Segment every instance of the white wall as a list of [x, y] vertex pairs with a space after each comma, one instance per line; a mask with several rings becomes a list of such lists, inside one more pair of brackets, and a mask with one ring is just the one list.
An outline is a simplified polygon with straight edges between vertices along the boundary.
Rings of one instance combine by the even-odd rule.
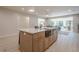
[[5, 10], [0, 8], [0, 37], [10, 35], [18, 32], [17, 29], [17, 19], [14, 13], [10, 12], [11, 11]]
[[33, 27], [38, 25], [38, 17], [34, 16], [30, 16], [29, 25], [30, 28], [35, 28]]
[[31, 28], [37, 25], [38, 25], [38, 17], [31, 15], [27, 15], [17, 14], [18, 22], [18, 28]]
[[73, 18], [73, 31], [78, 33], [78, 27], [77, 27], [79, 23], [79, 15], [74, 15]]
[[38, 17], [30, 15], [25, 15], [11, 11], [6, 9], [0, 8], [0, 37], [5, 37], [11, 35], [16, 35], [14, 34], [18, 33], [18, 29], [20, 28], [24, 28], [33, 27], [36, 25], [38, 25]]

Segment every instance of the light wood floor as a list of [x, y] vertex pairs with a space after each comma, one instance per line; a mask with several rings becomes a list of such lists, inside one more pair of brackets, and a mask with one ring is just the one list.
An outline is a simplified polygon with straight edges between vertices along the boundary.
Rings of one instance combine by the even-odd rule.
[[75, 52], [79, 51], [79, 34], [75, 33], [71, 33], [73, 32], [69, 33], [63, 33], [59, 34], [58, 39], [51, 47], [48, 47], [50, 48], [45, 51], [47, 52]]
[[[78, 52], [79, 50], [79, 34], [75, 33], [74, 33], [70, 32], [72, 33], [62, 33], [58, 35], [58, 37], [57, 41], [46, 50], [46, 52]], [[0, 39], [0, 52], [19, 52], [19, 51], [18, 47], [19, 49], [18, 42], [18, 36], [11, 36], [13, 37], [1, 38]]]

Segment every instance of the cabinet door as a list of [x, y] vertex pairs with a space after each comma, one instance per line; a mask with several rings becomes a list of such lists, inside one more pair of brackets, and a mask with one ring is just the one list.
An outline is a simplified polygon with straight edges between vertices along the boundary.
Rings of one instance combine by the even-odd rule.
[[32, 49], [32, 36], [24, 32], [20, 32], [20, 47], [21, 51], [24, 51], [29, 52], [30, 51], [31, 53]]
[[39, 52], [44, 50], [44, 37], [45, 39], [44, 34], [45, 36], [44, 32], [39, 32], [41, 33], [38, 33], [34, 35], [33, 36], [33, 51]]
[[33, 51], [39, 52], [44, 50], [44, 38], [36, 38], [38, 39], [33, 39]]
[[50, 36], [48, 42], [49, 47], [51, 45], [53, 41], [52, 36]]
[[34, 52], [38, 52], [39, 50], [39, 39], [37, 38], [35, 39], [33, 39], [33, 50]]
[[58, 32], [56, 31], [55, 30], [56, 35], [55, 33], [55, 38], [57, 41], [58, 36]]
[[49, 38], [45, 38], [44, 43], [45, 46], [44, 49], [47, 49], [49, 45]]
[[40, 52], [44, 50], [44, 42], [43, 38], [36, 38], [38, 39], [33, 39], [33, 51], [38, 52]]
[[44, 51], [44, 37], [40, 37], [42, 38], [39, 38], [39, 49], [40, 51]]
[[55, 29], [53, 36], [53, 40], [56, 41], [58, 36], [58, 33]]

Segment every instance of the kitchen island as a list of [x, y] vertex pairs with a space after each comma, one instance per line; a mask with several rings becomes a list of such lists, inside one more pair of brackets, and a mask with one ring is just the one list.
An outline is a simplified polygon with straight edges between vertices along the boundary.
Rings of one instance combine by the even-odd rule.
[[44, 51], [48, 48], [57, 40], [58, 34], [57, 30], [54, 28], [49, 28], [45, 29], [47, 28], [37, 29], [33, 28], [30, 28], [26, 29], [20, 29], [19, 36], [19, 41], [20, 51], [25, 52], [23, 51], [28, 52], [40, 52]]

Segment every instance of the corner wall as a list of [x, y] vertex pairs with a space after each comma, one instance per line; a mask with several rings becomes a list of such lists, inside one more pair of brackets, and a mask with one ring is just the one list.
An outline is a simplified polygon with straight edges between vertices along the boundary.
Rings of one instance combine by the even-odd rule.
[[[18, 34], [19, 31], [17, 31], [21, 28], [23, 28], [34, 27], [36, 25], [38, 25], [38, 17], [30, 15], [24, 15], [13, 11], [8, 10], [4, 8], [0, 8], [0, 38], [1, 38], [14, 35]], [[29, 20], [28, 21], [28, 16], [29, 16]]]

